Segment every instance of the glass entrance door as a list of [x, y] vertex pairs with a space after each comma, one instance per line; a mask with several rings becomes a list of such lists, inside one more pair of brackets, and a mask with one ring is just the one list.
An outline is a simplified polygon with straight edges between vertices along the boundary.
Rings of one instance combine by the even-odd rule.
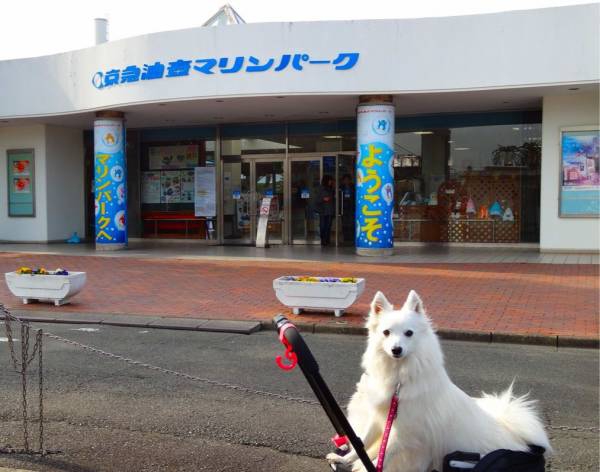
[[253, 221], [253, 242], [255, 241], [257, 224], [260, 211], [261, 202], [264, 197], [270, 197], [271, 201], [268, 222], [268, 239], [269, 243], [281, 244], [284, 239], [284, 224], [285, 220], [284, 213], [285, 208], [284, 191], [284, 170], [283, 161], [270, 161], [254, 160], [252, 164], [254, 168], [253, 188], [255, 198], [254, 202]]
[[322, 170], [321, 161], [321, 157], [310, 157], [306, 158], [293, 159], [290, 164], [290, 180], [291, 184], [290, 197], [291, 202], [290, 219], [290, 232], [292, 244], [316, 244], [320, 242], [319, 231], [319, 218], [316, 208], [317, 199], [319, 192]]
[[258, 219], [261, 202], [263, 197], [271, 197], [271, 204], [268, 223], [268, 238], [271, 243], [282, 243], [284, 235], [284, 171], [283, 160], [270, 160], [234, 157], [224, 157], [223, 162], [223, 238], [225, 244], [246, 244], [250, 245], [255, 243]]
[[355, 242], [355, 214], [356, 170], [356, 156], [349, 154], [341, 154], [337, 156], [336, 175], [336, 187], [338, 191], [337, 205], [336, 232], [336, 241], [338, 246], [354, 246]]
[[241, 157], [223, 157], [223, 236], [225, 244], [251, 244], [253, 240], [252, 232], [253, 194], [251, 182], [251, 162], [247, 161], [242, 161]]

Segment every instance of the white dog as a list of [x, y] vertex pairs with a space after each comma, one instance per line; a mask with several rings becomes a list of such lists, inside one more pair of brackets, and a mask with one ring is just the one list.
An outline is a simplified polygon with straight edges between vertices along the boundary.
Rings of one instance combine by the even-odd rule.
[[[411, 291], [403, 307], [397, 311], [379, 291], [373, 299], [367, 325], [369, 334], [367, 348], [362, 359], [363, 374], [348, 407], [348, 419], [367, 449], [369, 456], [375, 463], [393, 394], [399, 386], [399, 407], [391, 431], [384, 462], [384, 470], [392, 472], [428, 472], [433, 469], [442, 470], [444, 456], [455, 451], [477, 452], [483, 455], [497, 449], [527, 451], [529, 445], [538, 445], [551, 452], [548, 438], [532, 401], [524, 397], [515, 398], [512, 393], [512, 385], [500, 395], [485, 395], [481, 398], [472, 398], [452, 383], [445, 370], [443, 355], [440, 344], [420, 298], [415, 291]], [[346, 456], [328, 455], [328, 461], [353, 464], [353, 471], [365, 470], [353, 449]]]

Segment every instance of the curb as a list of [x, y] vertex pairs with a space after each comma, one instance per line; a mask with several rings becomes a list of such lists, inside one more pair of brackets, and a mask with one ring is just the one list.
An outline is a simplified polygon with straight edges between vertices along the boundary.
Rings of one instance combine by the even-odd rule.
[[[548, 346], [558, 348], [577, 348], [600, 349], [600, 339], [571, 336], [547, 335], [536, 335], [501, 332], [492, 332], [446, 329], [440, 329], [436, 331], [440, 339], [447, 340], [464, 341], [486, 343]], [[358, 326], [326, 325], [292, 321], [301, 332], [308, 333], [339, 334], [367, 336], [366, 328]], [[270, 321], [261, 321], [261, 329], [271, 331], [276, 329]]]
[[[94, 314], [84, 315], [73, 313], [53, 313], [53, 316], [32, 316], [21, 312], [16, 315], [24, 321], [39, 323], [74, 324], [88, 324], [124, 327], [161, 329], [206, 332], [215, 332], [247, 335], [260, 331], [275, 331], [272, 321], [263, 320], [251, 321], [233, 321], [227, 320], [167, 317], [138, 315]], [[573, 348], [600, 349], [600, 339], [572, 336], [522, 334], [506, 332], [492, 332], [449, 329], [440, 329], [436, 332], [441, 339], [448, 340], [503, 344], [514, 344], [544, 346], [559, 348]], [[367, 336], [367, 331], [365, 327], [348, 325], [343, 321], [339, 321], [334, 324], [318, 324], [291, 320], [301, 332], [315, 334], [335, 334]], [[0, 320], [5, 318], [0, 314]]]
[[[20, 320], [36, 323], [75, 324], [94, 325], [154, 329], [181, 330], [187, 331], [210, 332], [250, 335], [261, 330], [261, 322], [253, 321], [241, 321], [189, 318], [166, 317], [131, 315], [98, 315], [58, 314], [52, 317], [46, 316], [31, 316], [22, 312], [15, 314]], [[4, 320], [4, 316], [0, 315], [0, 320]]]

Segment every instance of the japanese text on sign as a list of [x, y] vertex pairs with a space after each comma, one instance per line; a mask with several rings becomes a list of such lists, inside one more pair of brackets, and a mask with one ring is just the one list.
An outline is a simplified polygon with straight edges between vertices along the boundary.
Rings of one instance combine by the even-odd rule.
[[270, 71], [279, 72], [287, 69], [301, 71], [310, 66], [329, 66], [340, 71], [352, 69], [357, 63], [359, 58], [359, 53], [354, 52], [338, 53], [334, 59], [313, 58], [307, 53], [284, 54], [278, 57], [260, 58], [253, 56], [243, 56], [214, 58], [178, 59], [167, 62], [156, 61], [150, 64], [136, 65], [128, 65], [120, 69], [114, 68], [104, 71], [99, 71], [94, 74], [92, 80], [93, 86], [99, 89], [124, 84], [168, 78], [174, 78], [195, 75], [234, 74], [240, 72], [254, 73]]

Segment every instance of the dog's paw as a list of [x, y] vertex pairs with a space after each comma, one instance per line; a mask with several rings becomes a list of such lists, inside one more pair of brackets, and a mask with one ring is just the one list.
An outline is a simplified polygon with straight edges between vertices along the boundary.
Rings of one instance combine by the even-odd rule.
[[345, 463], [345, 461], [344, 457], [339, 455], [335, 453], [330, 453], [326, 455], [326, 459], [328, 462], [333, 464], [338, 463]]
[[366, 472], [366, 468], [364, 466], [361, 461], [356, 461], [352, 466], [352, 472]]
[[[362, 461], [358, 460], [352, 464], [352, 472], [366, 472], [366, 469]], [[377, 465], [377, 460], [373, 461], [373, 464], [376, 469]]]

